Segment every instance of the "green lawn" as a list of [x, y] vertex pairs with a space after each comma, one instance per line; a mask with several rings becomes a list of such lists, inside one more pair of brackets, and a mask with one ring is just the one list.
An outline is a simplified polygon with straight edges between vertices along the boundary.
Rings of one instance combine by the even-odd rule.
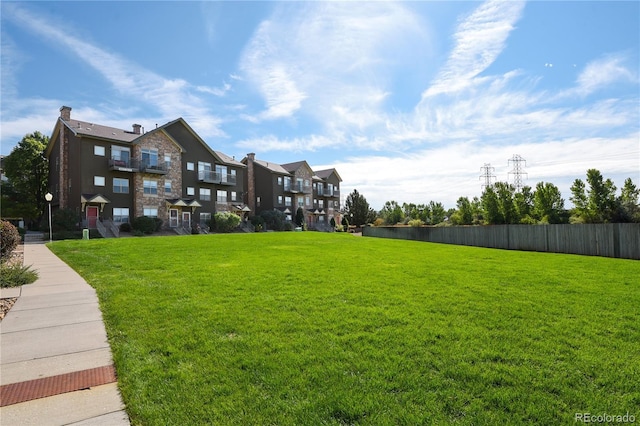
[[98, 291], [125, 404], [134, 425], [232, 424], [327, 425], [353, 424], [398, 425], [457, 423], [466, 424], [574, 424], [575, 412], [640, 415], [640, 261], [500, 250], [308, 232], [183, 236], [56, 242], [49, 247], [82, 274]]

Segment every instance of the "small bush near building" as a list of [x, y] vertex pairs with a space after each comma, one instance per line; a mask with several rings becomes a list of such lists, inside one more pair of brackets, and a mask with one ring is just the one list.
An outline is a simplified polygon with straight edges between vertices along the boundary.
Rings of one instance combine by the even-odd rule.
[[17, 229], [14, 225], [7, 221], [1, 219], [0, 224], [0, 258], [2, 262], [8, 258], [21, 241], [20, 235]]
[[422, 220], [418, 219], [413, 219], [408, 222], [408, 225], [412, 227], [419, 227], [424, 225], [424, 223]]
[[123, 223], [121, 223], [119, 227], [120, 232], [126, 232], [130, 233], [132, 230], [131, 224], [127, 222]]
[[230, 232], [237, 228], [241, 220], [239, 216], [235, 214], [228, 212], [221, 213], [217, 213], [214, 215], [215, 229], [217, 232], [226, 233]]
[[141, 216], [134, 219], [131, 226], [134, 231], [138, 231], [144, 234], [151, 234], [155, 232], [157, 227], [157, 223], [155, 219], [151, 217], [145, 216]]
[[260, 215], [263, 218], [266, 228], [267, 229], [275, 231], [282, 231], [284, 228], [284, 223], [286, 222], [286, 218], [284, 213], [278, 210], [266, 210], [260, 213]]
[[252, 224], [253, 225], [256, 232], [259, 232], [263, 230], [265, 222], [262, 216], [254, 216], [250, 218], [251, 225]]
[[[79, 219], [78, 215], [74, 210], [70, 209], [61, 209], [55, 211], [52, 215], [52, 226], [53, 232], [62, 231], [74, 231], [78, 230]], [[48, 226], [43, 226], [46, 228]]]

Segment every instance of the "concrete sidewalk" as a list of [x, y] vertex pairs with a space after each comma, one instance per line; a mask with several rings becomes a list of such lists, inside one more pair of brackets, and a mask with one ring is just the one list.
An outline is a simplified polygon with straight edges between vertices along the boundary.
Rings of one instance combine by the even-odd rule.
[[24, 264], [38, 271], [40, 277], [35, 283], [17, 288], [0, 290], [0, 298], [19, 297], [0, 325], [0, 422], [1, 426], [20, 425], [130, 425], [117, 385], [111, 353], [96, 293], [79, 275], [57, 257], [43, 244], [26, 244], [24, 248]]

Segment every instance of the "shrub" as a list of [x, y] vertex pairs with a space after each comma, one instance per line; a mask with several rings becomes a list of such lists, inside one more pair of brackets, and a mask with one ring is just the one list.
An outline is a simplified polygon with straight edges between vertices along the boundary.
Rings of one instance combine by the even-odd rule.
[[160, 219], [156, 217], [154, 218], [153, 218], [155, 225], [155, 232], [157, 232], [161, 230], [163, 223], [164, 222]]
[[293, 231], [295, 227], [293, 223], [289, 221], [288, 221], [284, 223], [283, 228], [284, 231]]
[[381, 226], [385, 223], [384, 219], [380, 218], [376, 218], [373, 224], [373, 226]]
[[336, 222], [334, 217], [331, 217], [330, 224], [332, 228], [336, 228]]
[[9, 287], [15, 287], [33, 283], [37, 280], [38, 276], [37, 272], [31, 269], [30, 266], [25, 266], [17, 264], [10, 265], [0, 264], [0, 287], [4, 288]]
[[139, 231], [144, 234], [151, 234], [156, 231], [157, 223], [155, 219], [151, 217], [145, 216], [141, 216], [134, 219], [131, 226], [134, 231]]
[[408, 222], [408, 225], [412, 227], [419, 227], [425, 224], [424, 223], [422, 220], [418, 219], [413, 219]]
[[260, 213], [264, 221], [266, 228], [276, 231], [282, 231], [284, 228], [284, 223], [286, 222], [286, 218], [284, 213], [278, 210], [265, 210]]
[[127, 222], [123, 223], [121, 223], [119, 227], [120, 232], [131, 232], [132, 230], [131, 224]]
[[215, 231], [224, 233], [233, 231], [239, 224], [241, 220], [239, 216], [233, 213], [227, 212], [220, 213], [216, 213], [214, 216], [215, 226]]
[[55, 211], [52, 215], [52, 226], [53, 232], [62, 231], [74, 231], [78, 229], [78, 225], [79, 219], [77, 213], [72, 209], [61, 209]]
[[265, 224], [264, 220], [262, 216], [253, 216], [249, 218], [250, 223], [254, 226], [255, 233], [256, 232], [261, 232], [264, 228], [264, 224]]
[[21, 241], [20, 235], [17, 229], [14, 225], [9, 222], [4, 220], [0, 220], [0, 258], [3, 263], [9, 256]]

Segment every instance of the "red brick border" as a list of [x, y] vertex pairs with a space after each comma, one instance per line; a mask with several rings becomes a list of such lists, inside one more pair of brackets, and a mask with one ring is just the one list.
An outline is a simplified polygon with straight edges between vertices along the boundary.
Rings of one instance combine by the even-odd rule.
[[49, 377], [22, 382], [4, 385], [0, 387], [0, 407], [11, 405], [32, 400], [89, 388], [110, 383], [117, 382], [114, 366], [104, 366], [95, 368]]

